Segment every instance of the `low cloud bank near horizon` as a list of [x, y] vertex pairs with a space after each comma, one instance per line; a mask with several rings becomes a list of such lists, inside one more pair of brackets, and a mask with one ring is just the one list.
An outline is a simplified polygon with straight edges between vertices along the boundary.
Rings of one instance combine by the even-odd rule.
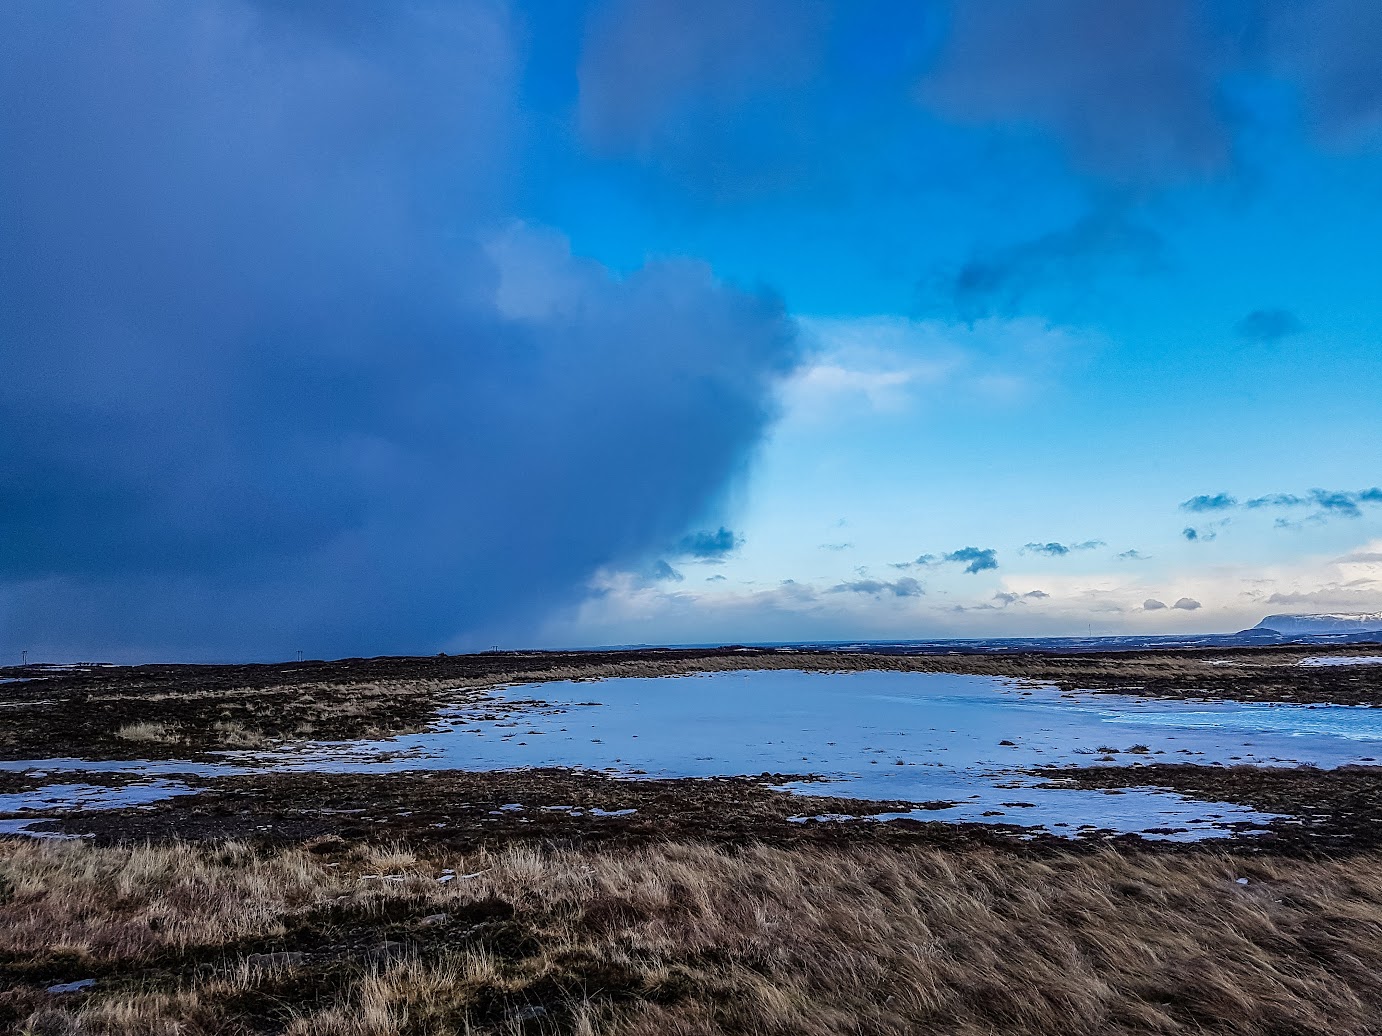
[[0, 477], [10, 489], [0, 510], [0, 622], [7, 646], [66, 656], [210, 658], [432, 651], [535, 621], [552, 606], [578, 599], [600, 566], [633, 562], [686, 536], [687, 553], [714, 556], [728, 551], [733, 536], [694, 537], [772, 416], [773, 385], [796, 363], [795, 328], [776, 298], [723, 284], [698, 262], [662, 260], [620, 278], [568, 254], [559, 235], [514, 223], [505, 193], [520, 156], [514, 33], [503, 7], [485, 2], [423, 3], [376, 13], [354, 5], [284, 7], [231, 0], [151, 0], [128, 6], [6, 5], [0, 18], [0, 352], [7, 374], [0, 388]]

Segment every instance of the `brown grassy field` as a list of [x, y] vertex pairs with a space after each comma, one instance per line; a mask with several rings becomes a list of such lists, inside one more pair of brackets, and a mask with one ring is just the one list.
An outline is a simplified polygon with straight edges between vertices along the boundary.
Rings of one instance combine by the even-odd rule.
[[[418, 1033], [786, 1034], [1023, 1033], [1368, 1033], [1382, 1017], [1382, 856], [1368, 854], [1328, 861], [1107, 850], [1066, 854], [990, 848], [729, 849], [677, 842], [618, 850], [516, 848], [455, 858], [333, 842], [267, 851], [239, 843], [111, 847], [13, 840], [0, 843], [1, 1018], [24, 1034], [285, 1033], [354, 1036]], [[96, 978], [87, 991], [52, 995], [47, 985]]]

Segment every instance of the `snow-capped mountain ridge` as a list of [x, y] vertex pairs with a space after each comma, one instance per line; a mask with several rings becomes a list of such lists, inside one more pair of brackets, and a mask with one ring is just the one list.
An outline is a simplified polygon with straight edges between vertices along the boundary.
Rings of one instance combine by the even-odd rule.
[[1267, 616], [1253, 628], [1273, 631], [1285, 636], [1354, 634], [1365, 632], [1382, 632], [1382, 613], [1325, 613], [1321, 614], [1276, 614]]

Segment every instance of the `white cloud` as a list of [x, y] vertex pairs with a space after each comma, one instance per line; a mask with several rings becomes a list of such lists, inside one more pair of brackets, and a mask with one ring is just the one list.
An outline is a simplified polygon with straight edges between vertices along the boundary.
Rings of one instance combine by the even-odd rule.
[[811, 420], [862, 413], [888, 413], [908, 410], [941, 389], [1006, 401], [1027, 394], [1070, 358], [1088, 353], [1096, 340], [1090, 333], [1051, 325], [1038, 318], [986, 319], [970, 324], [886, 316], [851, 318], [800, 318], [809, 360], [781, 388], [786, 417]]

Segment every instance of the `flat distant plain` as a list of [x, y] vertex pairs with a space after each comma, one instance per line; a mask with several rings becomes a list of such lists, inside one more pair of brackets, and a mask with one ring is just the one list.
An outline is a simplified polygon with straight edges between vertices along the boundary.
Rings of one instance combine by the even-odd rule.
[[[765, 777], [635, 781], [568, 769], [370, 773], [192, 773], [224, 751], [280, 750], [300, 742], [376, 739], [427, 728], [443, 705], [477, 701], [494, 685], [546, 681], [765, 669], [953, 671], [1155, 697], [1375, 705], [1382, 702], [1382, 670], [1375, 666], [1297, 666], [1319, 647], [1066, 654], [887, 655], [747, 649], [526, 653], [231, 666], [32, 667], [1, 672], [0, 760], [78, 759], [99, 765], [51, 772], [25, 765], [0, 773], [0, 795], [70, 784], [120, 791], [148, 774], [99, 769], [102, 760], [152, 760], [198, 793], [105, 811], [29, 810], [12, 816], [45, 833], [83, 833], [81, 840], [0, 839], [0, 1025], [31, 1033], [449, 1033], [1374, 1032], [1382, 1005], [1382, 770], [1194, 766], [1131, 757], [1053, 774], [1088, 788], [1160, 787], [1285, 815], [1264, 834], [1179, 845], [1127, 836], [1074, 841], [994, 823], [787, 823], [803, 801], [768, 789]], [[811, 813], [883, 812], [902, 804], [812, 798]]]

